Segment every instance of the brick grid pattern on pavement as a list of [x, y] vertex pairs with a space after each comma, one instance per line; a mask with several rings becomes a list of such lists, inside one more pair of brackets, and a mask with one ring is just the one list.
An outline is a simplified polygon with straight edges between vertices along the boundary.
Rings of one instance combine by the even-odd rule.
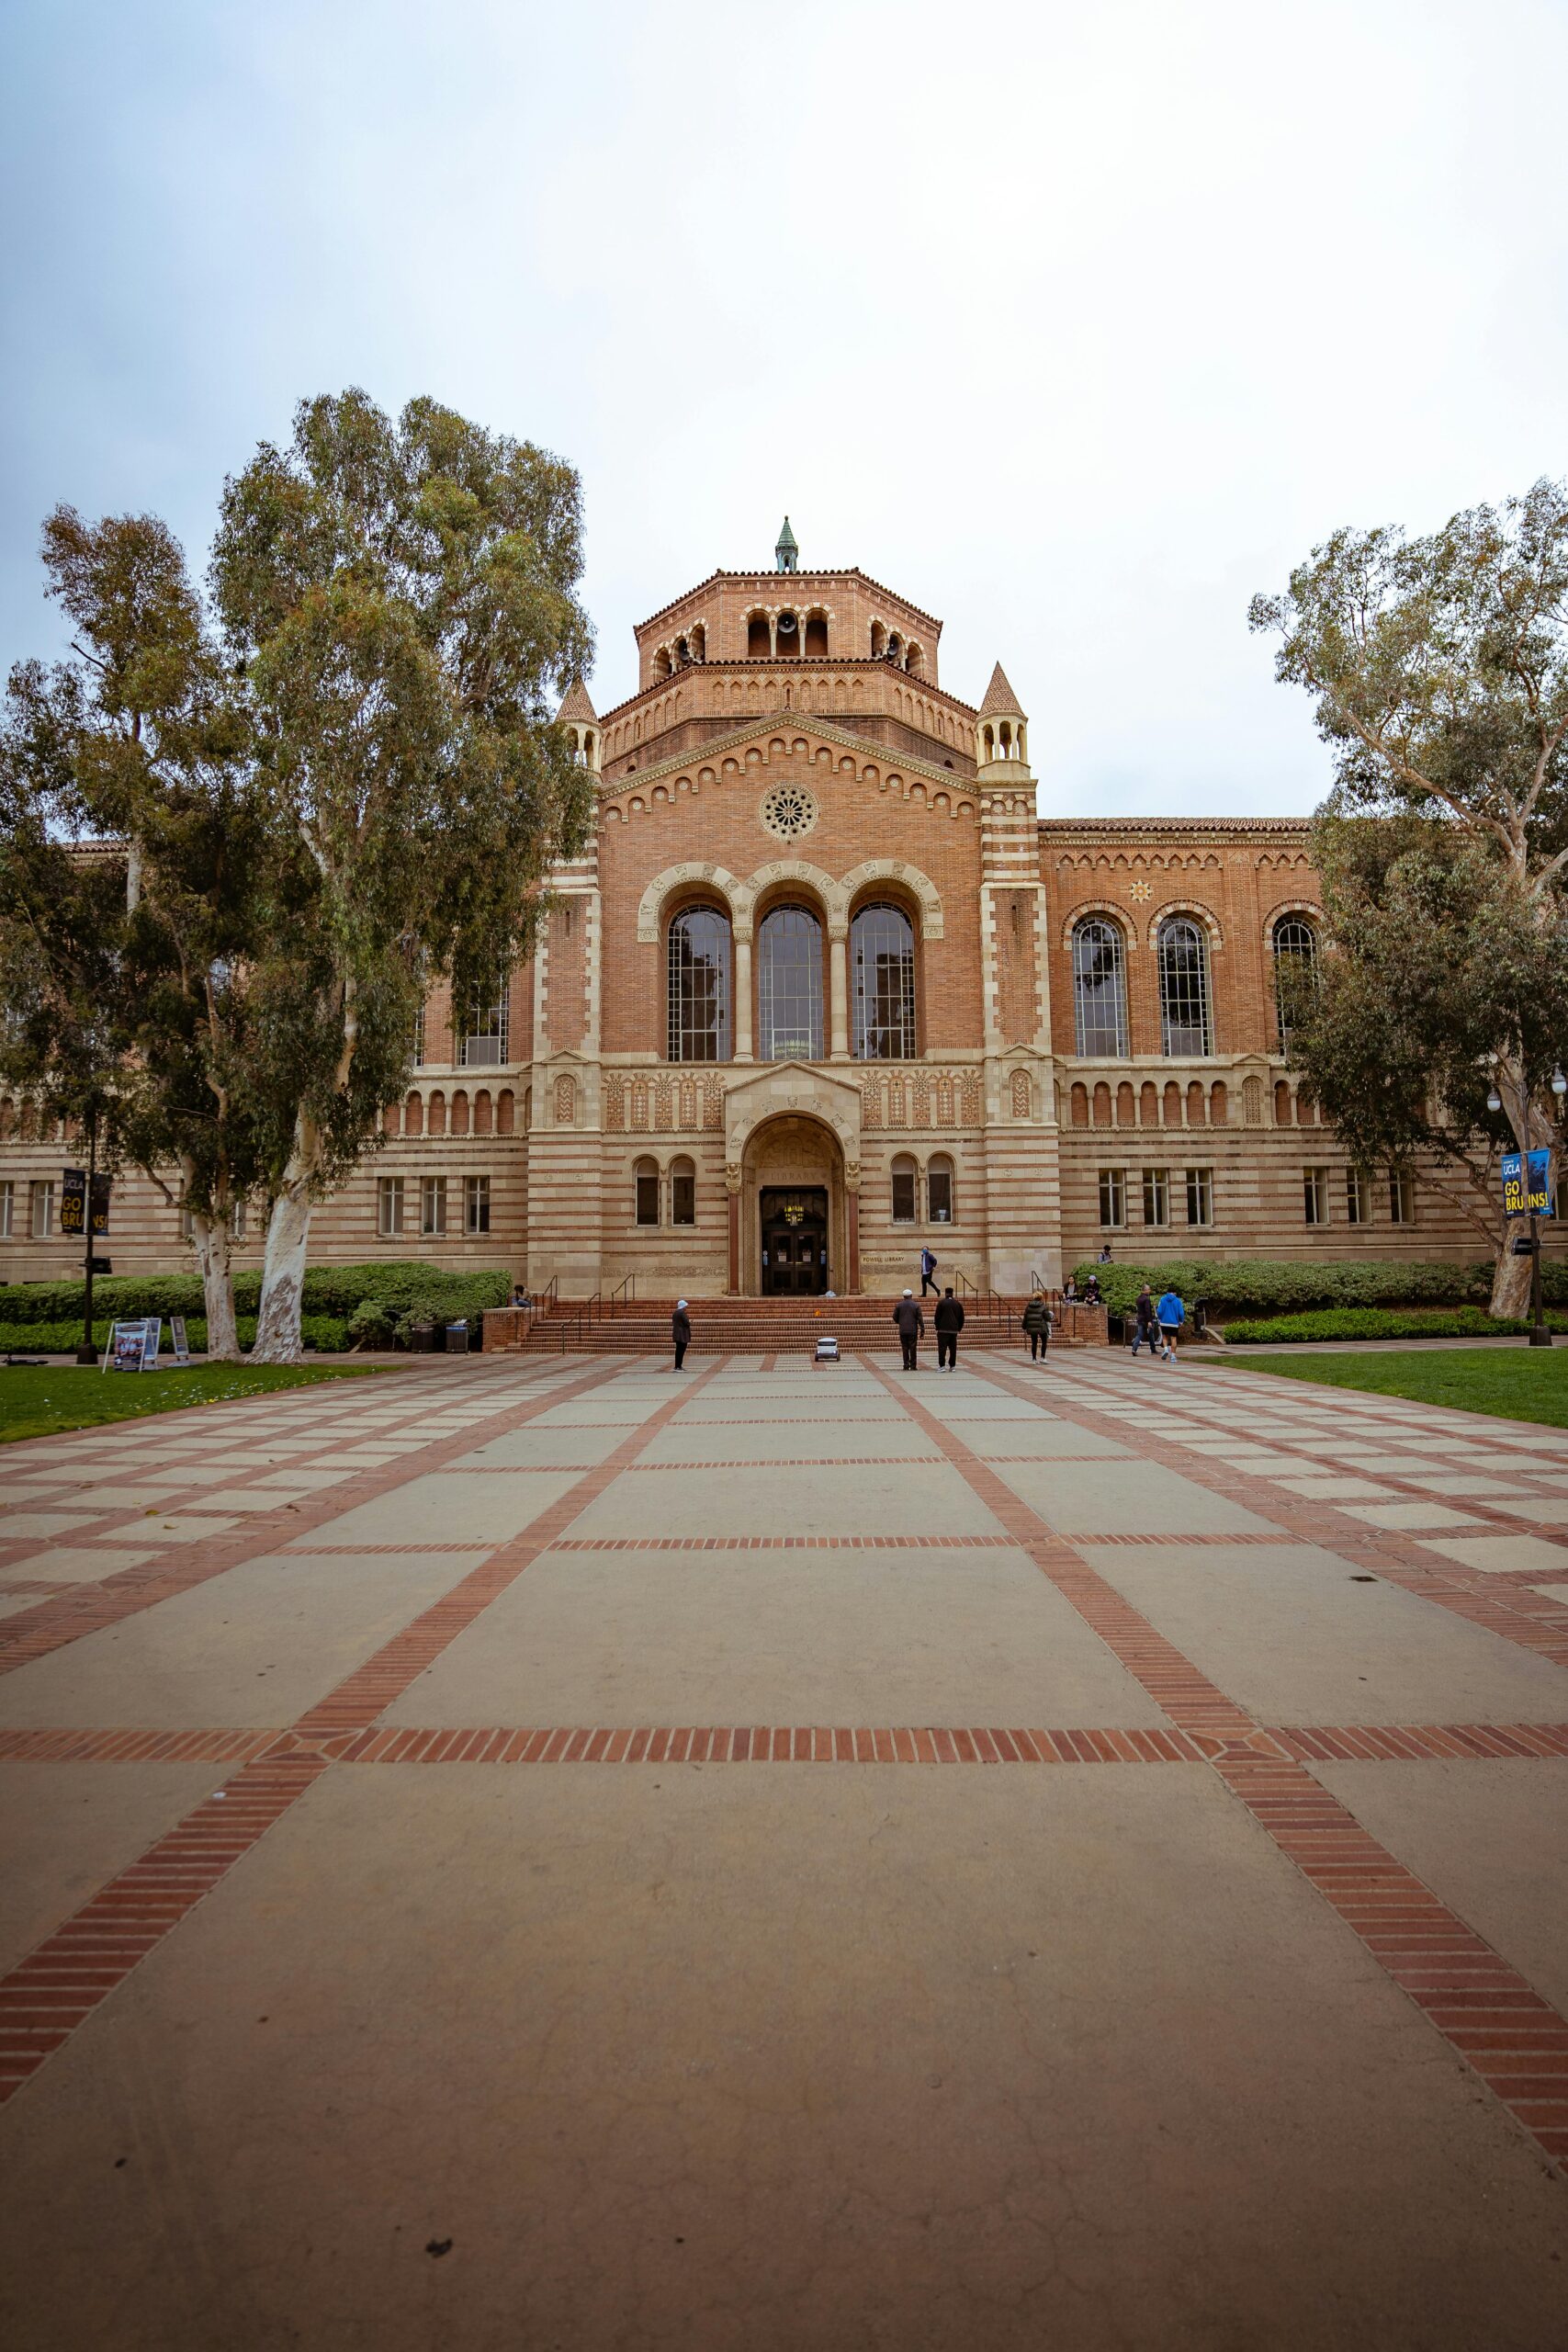
[[[1174, 1764], [1212, 1768], [1303, 1876], [1551, 2157], [1568, 2158], [1568, 2021], [1325, 1790], [1307, 1766], [1326, 1761], [1551, 1760], [1568, 1757], [1568, 1724], [1266, 1725], [1231, 1700], [1082, 1557], [1078, 1544], [1321, 1544], [1563, 1664], [1562, 1617], [1521, 1586], [1424, 1554], [1416, 1539], [1349, 1520], [1328, 1500], [1290, 1495], [1258, 1474], [1207, 1460], [1169, 1437], [1097, 1408], [1094, 1383], [1054, 1380], [1049, 1390], [971, 1354], [965, 1369], [1066, 1421], [1133, 1441], [1139, 1453], [1268, 1517], [1270, 1533], [1160, 1535], [1061, 1533], [1022, 1502], [992, 1465], [1106, 1456], [979, 1454], [871, 1359], [857, 1359], [996, 1517], [1001, 1535], [569, 1537], [564, 1532], [592, 1499], [628, 1471], [747, 1467], [741, 1463], [665, 1464], [639, 1461], [649, 1442], [728, 1364], [721, 1357], [646, 1412], [631, 1398], [625, 1436], [514, 1540], [495, 1544], [340, 1544], [310, 1540], [341, 1514], [627, 1373], [626, 1363], [598, 1361], [581, 1377], [562, 1381], [557, 1365], [520, 1399], [516, 1367], [493, 1415], [471, 1410], [416, 1449], [313, 1495], [293, 1510], [255, 1514], [231, 1534], [167, 1550], [85, 1590], [73, 1585], [0, 1627], [0, 1659], [11, 1636], [43, 1641], [17, 1665], [259, 1556], [483, 1551], [484, 1560], [293, 1724], [275, 1730], [56, 1727], [0, 1733], [0, 1758], [40, 1762], [232, 1761], [236, 1774], [49, 1936], [0, 1983], [0, 2099], [16, 2091], [327, 1770], [362, 1764]], [[951, 1725], [574, 1725], [410, 1728], [378, 1721], [387, 1707], [543, 1553], [1022, 1549], [1161, 1709], [1168, 1728], [1018, 1729]], [[322, 1452], [397, 1438], [384, 1424], [346, 1442], [341, 1423]], [[1323, 1458], [1284, 1432], [1268, 1442], [1310, 1468]], [[760, 1411], [685, 1426], [740, 1428], [771, 1421]], [[32, 1542], [22, 1565], [44, 1565], [49, 1545]], [[771, 1470], [812, 1464], [805, 1456], [754, 1464]], [[52, 1539], [58, 1549], [92, 1544], [77, 1531]]]

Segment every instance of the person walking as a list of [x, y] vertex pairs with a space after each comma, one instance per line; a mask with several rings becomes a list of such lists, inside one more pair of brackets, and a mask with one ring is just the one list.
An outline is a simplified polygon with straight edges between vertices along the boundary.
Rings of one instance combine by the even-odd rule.
[[1148, 1284], [1145, 1283], [1140, 1290], [1134, 1306], [1134, 1332], [1131, 1352], [1135, 1358], [1141, 1346], [1147, 1342], [1152, 1362], [1159, 1351], [1157, 1322], [1155, 1306]]
[[956, 1368], [957, 1339], [964, 1321], [964, 1308], [950, 1285], [944, 1292], [933, 1313], [933, 1322], [937, 1336], [938, 1360], [939, 1370]]
[[935, 1254], [927, 1244], [921, 1249], [919, 1263], [921, 1287], [920, 1297], [923, 1302], [929, 1283], [932, 1295], [939, 1295], [939, 1287], [934, 1280], [938, 1261]]
[[682, 1369], [685, 1353], [692, 1339], [692, 1326], [686, 1300], [682, 1298], [677, 1302], [671, 1319], [671, 1331], [674, 1351], [674, 1370], [678, 1372]]
[[907, 1288], [894, 1310], [892, 1317], [899, 1332], [904, 1369], [913, 1371], [918, 1369], [918, 1342], [925, 1329], [922, 1312], [910, 1289]]
[[1185, 1305], [1179, 1294], [1172, 1287], [1163, 1294], [1157, 1305], [1156, 1312], [1163, 1355], [1168, 1363], [1174, 1364], [1177, 1361], [1176, 1338], [1185, 1320]]
[[1043, 1295], [1036, 1291], [1030, 1298], [1021, 1316], [1021, 1328], [1030, 1340], [1032, 1360], [1046, 1360], [1050, 1332], [1050, 1314]]

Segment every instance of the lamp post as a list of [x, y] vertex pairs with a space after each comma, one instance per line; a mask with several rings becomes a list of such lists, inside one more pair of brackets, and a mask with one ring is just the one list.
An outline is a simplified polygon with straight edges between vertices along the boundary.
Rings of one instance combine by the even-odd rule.
[[[1554, 1340], [1544, 1316], [1540, 1217], [1538, 1212], [1531, 1208], [1530, 1215], [1531, 1289], [1531, 1325], [1528, 1344], [1533, 1348], [1551, 1348]], [[1550, 1084], [1561, 1114], [1564, 1095], [1568, 1095], [1568, 1077], [1559, 1066], [1554, 1069]], [[1524, 1166], [1528, 1198], [1529, 1194], [1529, 1107], [1527, 1102], [1527, 1136]]]

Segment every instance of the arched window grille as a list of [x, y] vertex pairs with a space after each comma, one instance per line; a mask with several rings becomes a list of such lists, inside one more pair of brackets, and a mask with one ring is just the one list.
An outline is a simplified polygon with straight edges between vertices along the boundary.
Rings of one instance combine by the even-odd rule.
[[678, 915], [671, 923], [668, 941], [668, 1058], [673, 1062], [712, 1062], [728, 1059], [730, 1049], [730, 926], [728, 919], [712, 908], [698, 907]]
[[759, 930], [759, 1012], [761, 1059], [821, 1059], [823, 1049], [821, 925], [807, 907], [787, 904], [770, 910]]
[[1271, 942], [1274, 962], [1275, 995], [1280, 1048], [1289, 1048], [1292, 1010], [1299, 1010], [1303, 993], [1314, 986], [1316, 975], [1317, 941], [1314, 926], [1301, 915], [1281, 916], [1274, 924]]
[[1101, 918], [1085, 918], [1075, 926], [1072, 942], [1077, 1055], [1126, 1057], [1128, 1043], [1123, 939], [1118, 925]]
[[897, 905], [880, 903], [865, 907], [855, 916], [852, 928], [854, 1005], [854, 1054], [859, 1059], [911, 1060], [916, 1056], [915, 964], [914, 932], [908, 918]]
[[1158, 936], [1158, 965], [1163, 1055], [1173, 1057], [1208, 1057], [1213, 1051], [1206, 937], [1201, 924], [1190, 917], [1175, 915], [1162, 923]]

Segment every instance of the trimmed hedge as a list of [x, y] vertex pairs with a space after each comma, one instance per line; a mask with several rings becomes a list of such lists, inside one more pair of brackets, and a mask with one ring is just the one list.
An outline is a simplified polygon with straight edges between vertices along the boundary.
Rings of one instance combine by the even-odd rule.
[[[508, 1303], [512, 1277], [504, 1271], [451, 1271], [423, 1261], [394, 1261], [309, 1269], [304, 1279], [303, 1315], [349, 1319], [365, 1300], [385, 1302], [396, 1316], [417, 1299], [434, 1298], [444, 1320]], [[205, 1296], [198, 1274], [107, 1276], [94, 1283], [94, 1314], [124, 1320], [150, 1315], [185, 1315], [188, 1329], [204, 1315]], [[81, 1279], [0, 1285], [0, 1327], [15, 1327], [76, 1322], [79, 1329], [85, 1307], [85, 1286]], [[260, 1304], [261, 1271], [249, 1268], [235, 1274], [233, 1285], [236, 1317], [255, 1317]]]
[[[1174, 1286], [1190, 1305], [1201, 1296], [1217, 1315], [1275, 1315], [1321, 1309], [1485, 1306], [1492, 1288], [1492, 1265], [1461, 1265], [1439, 1261], [1205, 1260], [1187, 1259], [1136, 1264], [1082, 1262], [1073, 1270], [1080, 1284], [1089, 1273], [1097, 1274], [1106, 1304], [1113, 1313], [1130, 1314], [1141, 1285], [1147, 1281], [1156, 1296]], [[1543, 1291], [1548, 1303], [1568, 1306], [1568, 1261], [1543, 1261]], [[1500, 1328], [1483, 1314], [1488, 1330]]]
[[[1494, 1318], [1482, 1307], [1461, 1307], [1450, 1309], [1347, 1309], [1321, 1311], [1278, 1317], [1237, 1320], [1224, 1327], [1226, 1344], [1273, 1344], [1310, 1341], [1483, 1338], [1526, 1335], [1529, 1323], [1513, 1318]], [[1554, 1309], [1548, 1314], [1548, 1325], [1555, 1331], [1568, 1330], [1568, 1315]]]
[[[81, 1344], [83, 1326], [81, 1316], [72, 1320], [16, 1324], [0, 1322], [0, 1353], [73, 1353]], [[342, 1353], [354, 1345], [344, 1318], [318, 1315], [302, 1316], [301, 1340], [305, 1349]], [[207, 1324], [204, 1317], [186, 1317], [186, 1338], [192, 1352], [204, 1352], [207, 1345]], [[236, 1316], [236, 1331], [242, 1350], [248, 1351], [254, 1344], [256, 1329], [255, 1316]], [[94, 1318], [94, 1344], [101, 1351], [107, 1345], [111, 1320]], [[171, 1343], [165, 1319], [161, 1357], [168, 1352]]]

